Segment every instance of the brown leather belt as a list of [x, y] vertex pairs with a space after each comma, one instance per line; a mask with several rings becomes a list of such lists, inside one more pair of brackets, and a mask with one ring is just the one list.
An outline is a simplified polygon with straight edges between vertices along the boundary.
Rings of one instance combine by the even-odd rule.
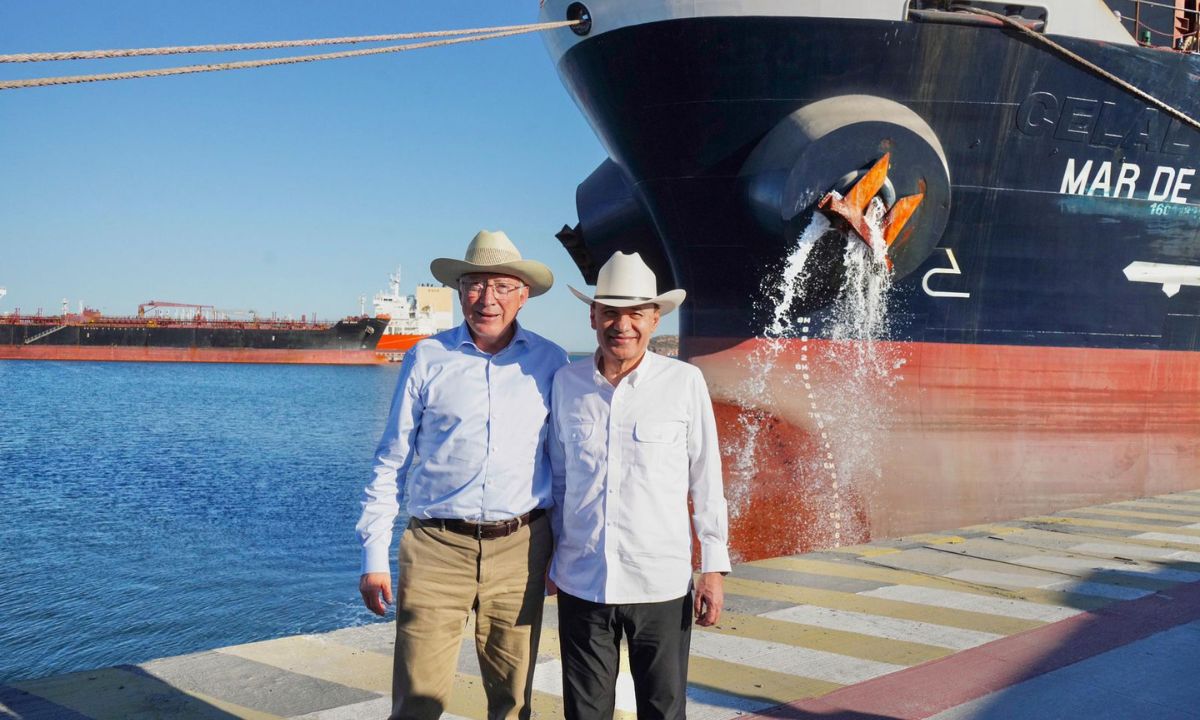
[[545, 510], [538, 508], [518, 517], [499, 521], [476, 522], [454, 519], [426, 519], [414, 518], [417, 524], [424, 528], [436, 528], [474, 537], [478, 539], [491, 539], [509, 536], [524, 526], [528, 525], [545, 515]]

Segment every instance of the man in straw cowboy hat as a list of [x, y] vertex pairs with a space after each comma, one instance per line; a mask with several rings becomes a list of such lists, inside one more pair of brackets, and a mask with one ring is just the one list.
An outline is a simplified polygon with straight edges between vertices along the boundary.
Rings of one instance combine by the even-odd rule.
[[[674, 310], [686, 296], [682, 289], [658, 294], [655, 275], [638, 255], [617, 252], [600, 269], [594, 298], [572, 288], [575, 295], [588, 304], [599, 347], [593, 357], [567, 365], [555, 374], [552, 392], [551, 454], [553, 469], [555, 551], [550, 574], [557, 587], [566, 718], [608, 718], [613, 714], [621, 637], [627, 640], [639, 718], [683, 719], [691, 622], [706, 626], [716, 623], [723, 607], [723, 574], [729, 571], [727, 506], [724, 496], [714, 414], [704, 379], [695, 366], [647, 351], [661, 316]], [[691, 523], [701, 547], [701, 574], [693, 589], [688, 499], [694, 508]]]
[[388, 556], [400, 485], [405, 489], [410, 520], [400, 542], [392, 719], [437, 719], [445, 710], [451, 695], [463, 628], [473, 608], [476, 616], [475, 642], [491, 719], [529, 718], [532, 676], [540, 634], [547, 562], [553, 547], [546, 511], [552, 502], [550, 469], [545, 450], [552, 375], [568, 361], [563, 349], [519, 325], [515, 317], [528, 298], [546, 293], [554, 281], [550, 269], [541, 263], [524, 259], [503, 232], [482, 231], [469, 243], [464, 260], [438, 258], [430, 264], [434, 278], [459, 291], [464, 324], [421, 341], [404, 358], [390, 412], [376, 455], [374, 477], [365, 490], [362, 516], [357, 529], [364, 550], [360, 591], [367, 607], [381, 616], [393, 598]]

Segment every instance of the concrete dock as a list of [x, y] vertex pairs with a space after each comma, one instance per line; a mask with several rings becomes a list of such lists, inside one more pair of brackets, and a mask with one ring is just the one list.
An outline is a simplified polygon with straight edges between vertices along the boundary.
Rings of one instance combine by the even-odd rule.
[[[1200, 548], [1200, 490], [743, 564], [726, 579], [727, 609], [719, 627], [693, 631], [687, 718], [701, 720], [738, 717], [919, 719], [1084, 718], [1200, 719]], [[339, 720], [386, 717], [389, 707], [393, 625], [381, 623], [317, 635], [290, 637], [124, 666], [0, 686], [0, 718], [49, 719], [217, 718]], [[555, 605], [550, 602], [535, 681], [534, 717], [561, 718], [561, 684]], [[455, 695], [445, 718], [485, 718], [487, 710], [472, 646], [464, 642]], [[618, 718], [635, 718], [631, 678], [623, 671], [618, 687]]]

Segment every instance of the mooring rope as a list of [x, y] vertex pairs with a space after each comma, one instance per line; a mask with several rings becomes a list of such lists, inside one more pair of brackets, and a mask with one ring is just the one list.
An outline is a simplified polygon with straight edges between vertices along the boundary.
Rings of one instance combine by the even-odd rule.
[[501, 32], [512, 30], [536, 30], [560, 27], [567, 23], [556, 22], [533, 25], [521, 25], [453, 30], [431, 31], [381, 35], [261, 42], [127, 49], [30, 53], [0, 55], [0, 63], [15, 63], [171, 55], [182, 54], [254, 50], [379, 42], [386, 42]]
[[976, 7], [960, 7], [956, 10], [973, 14], [995, 18], [1047, 46], [1071, 60], [1145, 101], [1153, 106], [1182, 121], [1200, 131], [1200, 122], [1178, 109], [1164, 102], [1126, 81], [1107, 71], [1052, 40], [1017, 21], [1002, 14]]
[[189, 46], [98, 51], [76, 51], [61, 53], [42, 53], [0, 56], [1, 62], [32, 62], [52, 60], [89, 59], [210, 52], [218, 52], [372, 42], [395, 39], [414, 39], [422, 37], [440, 37], [470, 33], [468, 36], [391, 46], [313, 55], [177, 67], [101, 74], [0, 81], [0, 90], [176, 75], [303, 63], [399, 52], [507, 37], [575, 25], [579, 21], [562, 21], [515, 26], [374, 36], [200, 46]]

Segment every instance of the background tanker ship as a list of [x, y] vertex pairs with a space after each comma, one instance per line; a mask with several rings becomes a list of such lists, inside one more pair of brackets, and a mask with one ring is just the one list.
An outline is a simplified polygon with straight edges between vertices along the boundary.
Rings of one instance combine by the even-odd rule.
[[238, 320], [209, 306], [152, 301], [139, 306], [136, 317], [107, 316], [82, 306], [79, 313], [68, 313], [66, 300], [57, 316], [23, 315], [18, 311], [0, 317], [0, 359], [345, 364], [373, 364], [397, 360], [419, 339], [453, 325], [454, 292], [448, 288], [419, 285], [415, 295], [401, 296], [399, 272], [391, 276], [390, 291], [377, 293], [374, 299], [375, 317], [362, 314], [334, 322], [264, 318], [248, 313]]
[[[545, 0], [541, 19], [581, 21], [544, 37], [561, 78], [611, 157], [577, 188], [578, 224], [558, 234], [589, 282], [614, 249], [639, 250], [657, 270], [662, 288], [683, 287], [690, 293], [680, 315], [681, 352], [706, 372], [721, 424], [734, 545], [745, 559], [1018, 516], [1195, 486], [1200, 475], [1200, 137], [1200, 56], [1138, 45], [1142, 15], [1132, 1], [1064, 0], [1012, 3], [881, 0], [716, 0]], [[1195, 14], [1163, 12], [1170, 44], [1194, 47]]]

